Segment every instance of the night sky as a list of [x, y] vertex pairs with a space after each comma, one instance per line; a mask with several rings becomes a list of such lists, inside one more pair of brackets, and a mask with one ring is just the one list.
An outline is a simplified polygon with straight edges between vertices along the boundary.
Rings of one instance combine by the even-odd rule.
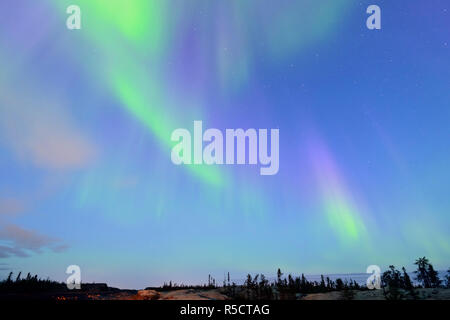
[[[426, 255], [438, 270], [450, 267], [450, 2], [446, 0], [395, 1], [311, 0], [286, 1], [130, 0], [2, 0], [0, 4], [0, 278], [21, 271], [65, 281], [67, 265], [80, 265], [83, 282], [105, 282], [116, 287], [140, 288], [168, 281], [191, 283], [205, 282], [209, 273], [222, 282], [224, 271], [239, 279], [248, 273], [274, 275], [279, 266], [284, 273], [304, 274], [365, 272], [368, 265], [405, 267], [412, 271], [414, 259]], [[204, 129], [251, 128], [280, 129], [280, 171], [274, 176], [261, 176], [258, 165], [174, 165], [171, 161], [171, 132], [179, 127], [193, 131], [193, 121], [202, 120]], [[368, 5], [378, 4], [382, 11], [382, 30], [369, 30], [366, 25]], [[72, 4], [81, 6], [82, 30], [66, 29], [67, 7]]]

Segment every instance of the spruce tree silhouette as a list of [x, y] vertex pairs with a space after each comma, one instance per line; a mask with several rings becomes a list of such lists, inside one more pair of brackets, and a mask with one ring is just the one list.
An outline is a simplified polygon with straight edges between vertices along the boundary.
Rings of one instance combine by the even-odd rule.
[[391, 265], [388, 270], [384, 272], [381, 279], [383, 286], [383, 294], [387, 300], [400, 300], [405, 298], [400, 289], [405, 287], [404, 277], [402, 277], [401, 273], [394, 267], [396, 266]]
[[277, 286], [280, 287], [283, 285], [282, 280], [281, 278], [283, 274], [280, 269], [281, 268], [278, 268], [277, 273]]
[[320, 289], [323, 293], [324, 292], [326, 291], [326, 287], [324, 277], [325, 276], [321, 275], [321, 278]]
[[431, 282], [428, 271], [429, 261], [426, 257], [422, 257], [424, 258], [419, 258], [415, 261], [415, 265], [417, 265], [417, 271], [415, 271], [416, 275], [416, 280], [420, 283], [421, 283], [424, 288], [430, 288], [431, 286]]
[[447, 271], [447, 275], [445, 277], [445, 284], [447, 288], [450, 288], [450, 267]]
[[418, 292], [416, 291], [408, 274], [406, 271], [405, 267], [402, 267], [403, 275], [403, 279], [404, 289], [408, 290], [409, 293], [414, 300], [418, 299]]
[[343, 283], [342, 279], [338, 278], [337, 280], [336, 278], [336, 290], [338, 290], [339, 291], [344, 289], [344, 281]]
[[408, 274], [406, 271], [405, 267], [402, 267], [403, 275], [403, 281], [405, 289], [410, 290], [412, 290], [414, 287]]
[[428, 266], [428, 274], [430, 281], [431, 287], [433, 288], [439, 288], [442, 282], [439, 278], [438, 273], [439, 272], [435, 271], [431, 263]]

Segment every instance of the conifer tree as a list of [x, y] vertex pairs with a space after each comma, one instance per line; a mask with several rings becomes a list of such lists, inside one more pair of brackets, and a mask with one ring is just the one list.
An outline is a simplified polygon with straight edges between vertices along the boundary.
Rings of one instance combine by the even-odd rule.
[[301, 281], [301, 289], [305, 294], [307, 291], [307, 281], [303, 273], [302, 272]]
[[324, 277], [325, 276], [321, 275], [321, 279], [320, 288], [321, 291], [326, 291], [326, 287]]
[[282, 282], [281, 278], [283, 274], [280, 269], [281, 268], [278, 268], [277, 273], [277, 283], [278, 287], [281, 287], [282, 286]]
[[342, 279], [338, 278], [337, 280], [336, 278], [336, 290], [338, 290], [339, 291], [344, 289], [344, 281], [343, 283]]
[[428, 270], [428, 274], [430, 281], [431, 287], [436, 288], [440, 287], [440, 286], [442, 282], [439, 278], [438, 272], [434, 270], [433, 266], [430, 264], [429, 263]]
[[445, 277], [445, 283], [447, 288], [450, 288], [450, 267], [447, 271], [447, 275]]
[[413, 289], [413, 285], [409, 276], [407, 272], [406, 271], [405, 267], [402, 267], [403, 275], [403, 284], [404, 282], [405, 289], [409, 290]]
[[428, 270], [429, 260], [425, 257], [421, 258], [418, 258], [415, 263], [416, 266], [417, 264], [417, 271], [415, 271], [416, 275], [416, 280], [423, 285], [424, 288], [430, 288], [431, 286], [431, 282], [429, 277]]

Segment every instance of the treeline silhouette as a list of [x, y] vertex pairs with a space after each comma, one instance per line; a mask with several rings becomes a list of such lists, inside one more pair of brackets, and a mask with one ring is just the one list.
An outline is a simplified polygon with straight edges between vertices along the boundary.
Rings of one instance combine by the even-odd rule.
[[[215, 278], [208, 274], [208, 282], [202, 285], [187, 285], [168, 282], [157, 288], [151, 287], [145, 288], [163, 291], [185, 289], [213, 289], [220, 288], [221, 292], [233, 299], [242, 300], [248, 300], [297, 299], [307, 294], [314, 293], [323, 293], [335, 291], [341, 292], [341, 299], [353, 299], [355, 291], [368, 290], [365, 284], [361, 285], [353, 280], [340, 279], [332, 280], [328, 277], [321, 276], [320, 281], [308, 281], [304, 275], [294, 277], [290, 274], [286, 277], [278, 268], [276, 279], [270, 281], [262, 274], [253, 275], [248, 274], [244, 283], [239, 285], [231, 281], [229, 272], [220, 287]], [[444, 278], [440, 279], [437, 272], [427, 258], [423, 257], [416, 260], [415, 284], [411, 279], [405, 268], [398, 270], [392, 265], [381, 275], [380, 284], [386, 299], [395, 300], [409, 298], [416, 299], [420, 298], [417, 290], [421, 288], [450, 288], [450, 268]], [[25, 278], [21, 278], [21, 271], [14, 280], [12, 271], [7, 278], [0, 282], [0, 293], [26, 293], [49, 292], [68, 292], [66, 284], [46, 279], [41, 279], [28, 273]], [[103, 291], [120, 290], [114, 288], [110, 288], [105, 284], [82, 284], [82, 291]]]
[[321, 276], [321, 281], [308, 281], [303, 273], [300, 277], [293, 277], [290, 273], [287, 277], [283, 277], [282, 271], [278, 268], [276, 280], [271, 282], [262, 274], [258, 274], [253, 277], [249, 273], [243, 285], [239, 286], [233, 283], [228, 280], [224, 286], [224, 293], [233, 299], [256, 300], [292, 300], [311, 293], [324, 293], [334, 291], [343, 291], [343, 297], [349, 299], [353, 298], [353, 290], [366, 290], [367, 288], [359, 285], [356, 281], [338, 278], [334, 281], [327, 277]]
[[425, 288], [450, 288], [450, 267], [448, 270], [446, 275], [443, 280], [440, 279], [437, 271], [435, 271], [433, 266], [426, 257], [416, 259], [414, 264], [417, 265], [417, 270], [413, 273], [417, 276], [414, 277], [418, 284], [414, 285], [404, 267], [403, 266], [401, 272], [395, 268], [395, 266], [391, 265], [388, 270], [383, 273], [381, 278], [383, 293], [386, 299], [391, 300], [398, 300], [410, 297], [414, 299], [418, 299], [418, 293], [416, 289]]
[[180, 284], [170, 281], [167, 283], [168, 282], [164, 282], [163, 286], [159, 287], [148, 287], [144, 289], [148, 290], [165, 291], [171, 290], [192, 289], [213, 289], [217, 288], [216, 281], [211, 275], [208, 275], [208, 283], [207, 283], [200, 285], [187, 285], [182, 283]]
[[49, 279], [41, 279], [36, 275], [32, 276], [29, 272], [25, 278], [21, 278], [21, 271], [14, 280], [13, 277], [13, 272], [10, 272], [8, 278], [0, 282], [0, 293], [18, 293], [49, 292], [64, 291], [68, 290], [66, 284], [53, 281]]
[[81, 283], [81, 289], [77, 289], [69, 290], [66, 283], [53, 281], [48, 278], [44, 279], [40, 278], [36, 275], [32, 276], [29, 272], [25, 278], [21, 278], [22, 272], [18, 273], [17, 277], [13, 278], [13, 272], [10, 272], [6, 280], [0, 281], [0, 293], [50, 293], [59, 292], [57, 293], [71, 292], [75, 293], [88, 292], [98, 292], [117, 291], [120, 289], [108, 287], [105, 283]]
[[[282, 271], [278, 268], [276, 280], [270, 281], [262, 274], [258, 274], [253, 276], [249, 273], [243, 285], [239, 285], [231, 281], [229, 272], [223, 281], [222, 292], [233, 299], [252, 300], [271, 300], [275, 299], [288, 300], [296, 299], [311, 293], [325, 293], [335, 291], [341, 292], [341, 299], [350, 300], [354, 298], [355, 291], [369, 290], [366, 285], [360, 285], [356, 281], [338, 278], [335, 281], [321, 275], [321, 281], [308, 281], [303, 273], [300, 277], [294, 277], [290, 274], [284, 277]], [[417, 270], [414, 271], [416, 283], [413, 283], [409, 275], [403, 266], [401, 272], [391, 265], [388, 270], [383, 273], [380, 278], [380, 285], [386, 299], [393, 300], [408, 298], [418, 299], [419, 295], [416, 289], [425, 288], [450, 288], [450, 268], [443, 280], [440, 279], [437, 272], [427, 258], [423, 257], [416, 260]], [[193, 286], [172, 284], [172, 282], [166, 283], [161, 287], [156, 289], [163, 290], [192, 289], [208, 289], [219, 288], [216, 280], [209, 275], [207, 284]]]

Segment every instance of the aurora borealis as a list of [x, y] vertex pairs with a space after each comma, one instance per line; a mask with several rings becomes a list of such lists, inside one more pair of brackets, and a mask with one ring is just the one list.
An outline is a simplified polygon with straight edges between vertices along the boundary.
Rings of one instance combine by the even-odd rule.
[[[225, 271], [239, 279], [249, 272], [272, 275], [279, 266], [285, 272], [310, 274], [364, 272], [369, 265], [409, 267], [414, 258], [426, 255], [439, 270], [450, 266], [450, 46], [450, 4], [444, 0], [426, 1], [280, 0], [214, 1], [200, 0], [2, 0], [0, 10], [0, 278], [11, 270], [35, 273], [64, 281], [67, 265], [80, 265], [83, 281], [107, 282], [115, 286], [137, 288], [170, 280], [188, 283], [204, 282], [209, 273], [221, 281]], [[275, 128], [280, 130], [279, 173], [262, 177], [254, 166], [175, 165], [171, 161], [171, 132], [177, 128], [190, 128], [195, 120], [201, 120], [206, 128]], [[366, 8], [376, 2], [382, 8], [382, 30], [366, 29]], [[66, 8], [73, 3], [82, 8], [82, 30], [66, 29]]]

